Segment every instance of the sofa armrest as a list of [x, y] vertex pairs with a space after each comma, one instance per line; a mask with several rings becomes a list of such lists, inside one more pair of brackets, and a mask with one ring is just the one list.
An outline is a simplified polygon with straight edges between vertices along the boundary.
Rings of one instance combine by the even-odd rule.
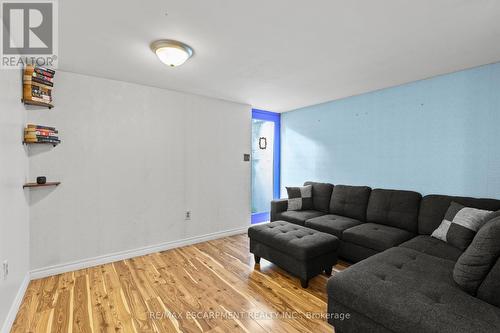
[[279, 200], [275, 200], [271, 201], [271, 209], [270, 218], [271, 222], [277, 220], [276, 215], [276, 214], [287, 210], [288, 208], [288, 199], [277, 199]]

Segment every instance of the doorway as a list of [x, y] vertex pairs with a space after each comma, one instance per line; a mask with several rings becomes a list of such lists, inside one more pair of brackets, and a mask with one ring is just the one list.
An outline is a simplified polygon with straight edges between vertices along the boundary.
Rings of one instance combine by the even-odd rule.
[[251, 160], [252, 180], [252, 199], [251, 206], [252, 216], [251, 223], [253, 224], [270, 220], [270, 204], [271, 200], [279, 198], [280, 194], [280, 114], [262, 110], [252, 109], [252, 156]]

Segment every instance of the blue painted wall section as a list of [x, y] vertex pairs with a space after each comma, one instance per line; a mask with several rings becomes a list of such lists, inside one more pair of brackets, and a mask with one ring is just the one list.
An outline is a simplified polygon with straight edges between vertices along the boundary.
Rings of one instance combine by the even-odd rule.
[[432, 193], [500, 198], [500, 63], [496, 63], [382, 90], [300, 109], [282, 114], [282, 193], [285, 186], [298, 185], [307, 180], [325, 181], [340, 184], [366, 185], [374, 187], [415, 190], [425, 195]]

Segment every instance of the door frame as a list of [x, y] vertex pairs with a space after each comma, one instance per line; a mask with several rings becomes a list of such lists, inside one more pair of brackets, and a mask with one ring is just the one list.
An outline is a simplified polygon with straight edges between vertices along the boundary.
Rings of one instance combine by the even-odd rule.
[[[280, 156], [281, 158], [280, 150], [281, 114], [279, 113], [256, 109], [252, 109], [252, 120], [255, 119], [270, 121], [274, 122], [274, 134], [273, 157], [273, 199], [278, 199], [280, 196]], [[268, 212], [252, 213], [251, 220], [252, 224], [263, 222], [269, 220], [270, 216], [270, 211]]]

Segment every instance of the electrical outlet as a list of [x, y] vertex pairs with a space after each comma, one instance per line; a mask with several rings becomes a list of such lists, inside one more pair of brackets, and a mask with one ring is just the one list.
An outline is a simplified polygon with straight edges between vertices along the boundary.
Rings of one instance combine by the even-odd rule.
[[6, 259], [3, 263], [2, 267], [2, 271], [3, 279], [6, 280], [8, 276], [9, 273], [9, 269], [8, 262]]
[[191, 211], [186, 211], [185, 216], [185, 220], [191, 220]]

